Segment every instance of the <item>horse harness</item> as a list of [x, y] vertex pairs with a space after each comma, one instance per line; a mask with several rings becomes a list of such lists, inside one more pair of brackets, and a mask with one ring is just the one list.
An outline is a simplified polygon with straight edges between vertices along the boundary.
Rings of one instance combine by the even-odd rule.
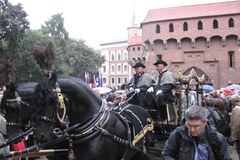
[[[16, 91], [15, 92], [15, 97], [17, 98], [6, 99], [6, 107], [9, 107], [15, 109], [19, 114], [22, 108], [21, 104], [27, 106], [27, 107], [31, 107], [31, 105], [29, 105], [29, 103], [23, 101]], [[31, 125], [27, 124], [23, 124], [22, 121], [21, 117], [18, 113], [18, 122], [6, 122], [6, 125], [9, 126], [16, 126], [20, 127], [23, 126], [27, 128]]]
[[[123, 155], [121, 159], [121, 160], [125, 160], [128, 156], [128, 152], [130, 148], [142, 151], [138, 148], [134, 146], [139, 140], [143, 138], [147, 131], [151, 131], [153, 130], [153, 126], [152, 122], [149, 126], [143, 126], [137, 116], [129, 110], [124, 110], [126, 111], [133, 115], [138, 120], [141, 125], [142, 129], [141, 133], [140, 131], [134, 138], [135, 132], [133, 127], [133, 125], [131, 129], [129, 120], [120, 113], [115, 112], [108, 108], [104, 102], [103, 100], [100, 108], [98, 112], [90, 117], [84, 121], [69, 127], [67, 126], [62, 132], [58, 134], [58, 138], [62, 138], [59, 135], [66, 136], [67, 134], [67, 138], [69, 142], [70, 150], [69, 150], [71, 157], [74, 157], [72, 149], [72, 144], [77, 144], [85, 142], [90, 140], [94, 138], [100, 134], [110, 137], [112, 139], [117, 142], [125, 145], [128, 146]], [[114, 113], [125, 125], [127, 129], [127, 139], [122, 138], [112, 133], [105, 129], [105, 127], [110, 117], [110, 113]], [[57, 114], [60, 123], [62, 123], [63, 119], [67, 116], [65, 112], [66, 111], [66, 107], [64, 101], [65, 100], [62, 94], [60, 89], [56, 89], [59, 101], [59, 107], [64, 109], [64, 113], [62, 117], [60, 119], [58, 113]], [[54, 122], [53, 119], [52, 119], [45, 117], [41, 117], [42, 120], [47, 121]], [[124, 107], [127, 108], [129, 107]], [[70, 158], [73, 159], [75, 158]]]

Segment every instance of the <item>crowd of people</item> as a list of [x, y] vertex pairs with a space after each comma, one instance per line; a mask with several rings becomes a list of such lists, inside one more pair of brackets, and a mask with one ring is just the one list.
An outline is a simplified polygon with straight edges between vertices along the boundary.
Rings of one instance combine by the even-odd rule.
[[[211, 160], [228, 160], [232, 159], [228, 149], [228, 145], [234, 145], [238, 154], [240, 159], [240, 92], [234, 92], [228, 89], [221, 90], [215, 90], [209, 93], [204, 93], [203, 97], [200, 104], [195, 102], [190, 96], [189, 105], [181, 105], [182, 116], [181, 119], [182, 120], [181, 125], [174, 130], [166, 141], [162, 154], [164, 159], [176, 159], [183, 160], [187, 159], [202, 160], [210, 159]], [[129, 103], [135, 104], [147, 108], [150, 106], [155, 108], [158, 115], [159, 120], [163, 121], [167, 119], [166, 105], [174, 102], [174, 97], [173, 90], [175, 89], [176, 81], [172, 72], [168, 71], [166, 62], [160, 59], [153, 64], [156, 68], [157, 73], [153, 76], [146, 73], [145, 70], [146, 66], [140, 62], [136, 63], [133, 67], [135, 73], [128, 83], [128, 93], [121, 93], [113, 92], [100, 94], [106, 103], [108, 107], [115, 111], [120, 111]], [[6, 122], [3, 115], [0, 113], [0, 141], [3, 141], [6, 134]], [[194, 97], [196, 93], [195, 91], [189, 92]]]
[[[193, 100], [195, 99], [190, 97], [188, 108], [182, 104], [182, 121], [181, 125], [174, 130], [166, 142], [162, 154], [164, 159], [178, 159], [183, 160], [187, 159], [202, 160], [211, 159], [225, 160], [232, 159], [228, 149], [228, 145], [234, 145], [238, 154], [240, 155], [240, 121], [238, 117], [240, 116], [240, 92], [234, 92], [228, 89], [221, 90], [215, 90], [209, 93], [204, 93], [203, 98], [201, 101], [200, 105]], [[173, 91], [175, 87], [176, 81], [173, 74], [167, 70], [167, 63], [162, 60], [157, 60], [155, 64], [157, 73], [152, 77], [143, 70], [147, 67], [142, 63], [138, 62], [133, 67], [135, 73], [132, 79], [129, 81], [128, 88], [130, 93], [136, 93], [135, 97], [135, 101], [130, 102], [128, 98], [134, 99], [130, 95], [110, 93], [105, 97], [109, 107], [116, 111], [120, 111], [124, 106], [127, 99], [129, 103], [133, 103], [147, 108], [147, 106], [155, 106], [161, 120], [165, 120], [167, 118], [166, 109], [166, 104], [174, 102], [174, 98]], [[190, 91], [188, 95], [195, 97], [197, 93], [194, 91]]]

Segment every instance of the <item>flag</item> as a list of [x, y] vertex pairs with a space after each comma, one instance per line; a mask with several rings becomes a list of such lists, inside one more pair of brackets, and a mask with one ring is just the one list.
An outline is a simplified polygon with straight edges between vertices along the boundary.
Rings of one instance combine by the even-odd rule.
[[87, 85], [88, 83], [88, 75], [85, 71], [84, 81]]
[[102, 78], [100, 74], [99, 73], [99, 77], [97, 77], [98, 79], [98, 87], [102, 87]]
[[85, 72], [84, 81], [89, 87], [90, 85], [89, 73]]
[[96, 82], [95, 75], [93, 75], [92, 88], [96, 88]]

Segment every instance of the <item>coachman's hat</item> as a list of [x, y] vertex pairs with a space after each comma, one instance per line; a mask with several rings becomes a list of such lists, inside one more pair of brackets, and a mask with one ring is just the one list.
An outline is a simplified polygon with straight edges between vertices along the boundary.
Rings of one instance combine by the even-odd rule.
[[164, 61], [160, 59], [156, 61], [153, 65], [163, 64], [165, 66], [169, 65]]
[[133, 66], [131, 67], [135, 68], [140, 67], [146, 68], [145, 65], [139, 62], [137, 63]]

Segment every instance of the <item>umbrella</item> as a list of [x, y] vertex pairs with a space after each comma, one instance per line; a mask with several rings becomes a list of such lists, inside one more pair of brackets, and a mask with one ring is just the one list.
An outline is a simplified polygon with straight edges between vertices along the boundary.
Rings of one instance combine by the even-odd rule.
[[112, 91], [112, 89], [107, 87], [96, 87], [98, 88], [94, 88], [94, 90], [99, 92], [99, 94], [101, 94], [108, 93]]
[[230, 85], [224, 88], [227, 88], [225, 89], [236, 90], [240, 90], [240, 85], [236, 84], [231, 84], [233, 85]]
[[212, 86], [210, 85], [203, 85], [202, 90], [203, 88], [203, 92], [204, 90], [207, 94], [208, 93], [212, 91], [216, 89]]

